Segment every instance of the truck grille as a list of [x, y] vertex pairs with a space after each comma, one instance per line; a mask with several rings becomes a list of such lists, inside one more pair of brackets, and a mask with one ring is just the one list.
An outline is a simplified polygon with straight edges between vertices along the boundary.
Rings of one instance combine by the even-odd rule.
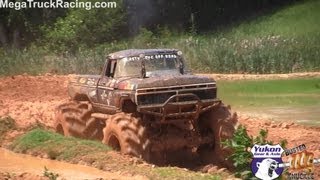
[[[200, 100], [204, 100], [217, 98], [216, 97], [216, 93], [217, 95], [215, 84], [207, 84], [209, 85], [204, 85], [184, 86], [167, 88], [149, 89], [141, 89], [137, 90], [137, 104], [140, 105], [163, 104], [172, 96], [178, 94], [190, 94], [190, 93], [194, 94], [199, 97]], [[195, 98], [185, 97], [180, 97], [180, 98], [175, 101], [181, 102], [188, 101], [193, 101], [194, 99]]]

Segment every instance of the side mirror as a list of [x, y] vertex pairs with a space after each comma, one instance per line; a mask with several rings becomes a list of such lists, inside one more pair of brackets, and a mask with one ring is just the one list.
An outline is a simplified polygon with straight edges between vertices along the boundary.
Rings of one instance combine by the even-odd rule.
[[177, 52], [179, 63], [179, 70], [181, 74], [184, 74], [184, 65], [183, 58], [182, 54], [184, 54], [180, 51]]
[[102, 73], [103, 69], [103, 66], [101, 66], [100, 65], [99, 70], [102, 75], [103, 71]]
[[182, 57], [179, 63], [179, 70], [181, 74], [184, 74], [184, 67], [182, 59]]

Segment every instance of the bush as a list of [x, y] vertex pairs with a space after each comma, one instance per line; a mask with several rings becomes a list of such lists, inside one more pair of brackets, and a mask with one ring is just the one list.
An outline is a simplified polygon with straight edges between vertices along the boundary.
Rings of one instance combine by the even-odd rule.
[[115, 51], [132, 48], [175, 48], [183, 51], [186, 62], [191, 69], [196, 72], [207, 73], [256, 73], [260, 74], [265, 73], [285, 73], [311, 71], [316, 71], [320, 70], [320, 61], [318, 61], [318, 54], [320, 54], [320, 48], [317, 42], [305, 39], [290, 39], [279, 36], [266, 36], [249, 39], [223, 38], [212, 35], [208, 36], [196, 36], [180, 35], [157, 37], [152, 32], [142, 29], [140, 35], [130, 40], [101, 44], [92, 48], [80, 47], [75, 51], [52, 52], [48, 47], [33, 46], [22, 51], [0, 52], [1, 63], [0, 70], [0, 74], [5, 75], [19, 74], [24, 73], [35, 74], [47, 72], [68, 73], [82, 73], [97, 74], [103, 65], [107, 54]]
[[57, 173], [51, 172], [45, 165], [44, 169], [43, 176], [48, 178], [50, 180], [57, 180], [59, 176], [59, 174]]
[[0, 117], [0, 142], [2, 141], [3, 137], [8, 131], [16, 128], [16, 125], [15, 120], [10, 117]]
[[[234, 163], [235, 169], [235, 176], [244, 179], [249, 179], [254, 177], [254, 176], [251, 171], [250, 165], [253, 155], [252, 157], [251, 148], [256, 144], [262, 145], [269, 144], [273, 144], [273, 142], [272, 141], [268, 141], [267, 138], [268, 132], [265, 130], [260, 130], [259, 135], [256, 137], [249, 136], [245, 127], [243, 126], [239, 126], [231, 140], [227, 140], [223, 143], [225, 147], [230, 148], [233, 150], [233, 154], [229, 157]], [[284, 149], [286, 147], [287, 141], [283, 140], [280, 144]]]
[[[57, 50], [57, 52], [68, 51], [74, 52], [78, 51], [78, 48], [82, 46], [87, 47], [91, 47], [97, 44], [99, 44], [112, 41], [116, 39], [121, 39], [123, 32], [122, 30], [126, 24], [125, 17], [126, 15], [123, 10], [122, 0], [117, 0], [116, 2], [117, 4], [115, 8], [96, 8], [89, 10], [78, 8], [74, 9], [70, 9], [65, 17], [58, 19], [53, 26], [46, 26], [42, 27], [43, 33], [44, 31], [45, 41], [52, 49]], [[102, 0], [89, 0], [92, 2], [100, 1]]]

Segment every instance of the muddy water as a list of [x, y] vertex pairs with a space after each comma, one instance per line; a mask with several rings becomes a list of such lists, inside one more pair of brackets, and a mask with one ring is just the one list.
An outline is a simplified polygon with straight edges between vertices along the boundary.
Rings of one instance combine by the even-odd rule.
[[263, 118], [272, 120], [285, 122], [286, 121], [291, 121], [300, 124], [314, 126], [320, 126], [320, 106], [310, 106], [308, 107], [270, 107], [256, 108], [241, 110], [246, 114], [253, 115], [253, 116], [257, 115], [257, 117], [263, 117]]
[[2, 148], [0, 148], [0, 172], [7, 172], [19, 174], [27, 172], [36, 175], [42, 176], [44, 171], [44, 167], [48, 168], [50, 172], [58, 173], [59, 177], [72, 180], [105, 178], [108, 179], [114, 178], [117, 179], [123, 179], [119, 175], [102, 171], [91, 167], [79, 165], [70, 164], [62, 162], [51, 160], [38, 158], [27, 155], [17, 154]]

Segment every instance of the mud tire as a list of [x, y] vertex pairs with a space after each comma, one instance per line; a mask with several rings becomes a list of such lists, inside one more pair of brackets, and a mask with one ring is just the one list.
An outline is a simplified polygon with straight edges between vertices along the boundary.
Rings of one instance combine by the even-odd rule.
[[114, 149], [119, 151], [123, 154], [130, 155], [141, 158], [149, 162], [150, 156], [150, 142], [147, 137], [147, 132], [145, 126], [143, 126], [141, 119], [138, 117], [136, 117], [132, 114], [120, 113], [111, 116], [107, 121], [106, 126], [103, 130], [104, 136], [102, 142], [110, 146]]
[[86, 128], [86, 122], [90, 119], [92, 111], [92, 106], [89, 102], [83, 101], [85, 102], [72, 102], [66, 103], [61, 105], [56, 108], [55, 117], [55, 122], [54, 127], [56, 131], [57, 132], [63, 135], [68, 136], [72, 136], [82, 138], [91, 138], [93, 137], [93, 133], [92, 131], [88, 131], [88, 128]]
[[233, 162], [228, 158], [232, 153], [232, 149], [226, 148], [221, 144], [224, 140], [232, 138], [234, 133], [237, 128], [238, 124], [237, 114], [232, 112], [230, 107], [220, 104], [219, 106], [201, 116], [200, 119], [200, 127], [201, 133], [209, 133], [213, 136], [214, 140], [214, 144], [207, 144], [203, 145], [198, 148], [198, 152], [201, 159], [204, 163], [212, 163], [226, 167], [233, 170]]

